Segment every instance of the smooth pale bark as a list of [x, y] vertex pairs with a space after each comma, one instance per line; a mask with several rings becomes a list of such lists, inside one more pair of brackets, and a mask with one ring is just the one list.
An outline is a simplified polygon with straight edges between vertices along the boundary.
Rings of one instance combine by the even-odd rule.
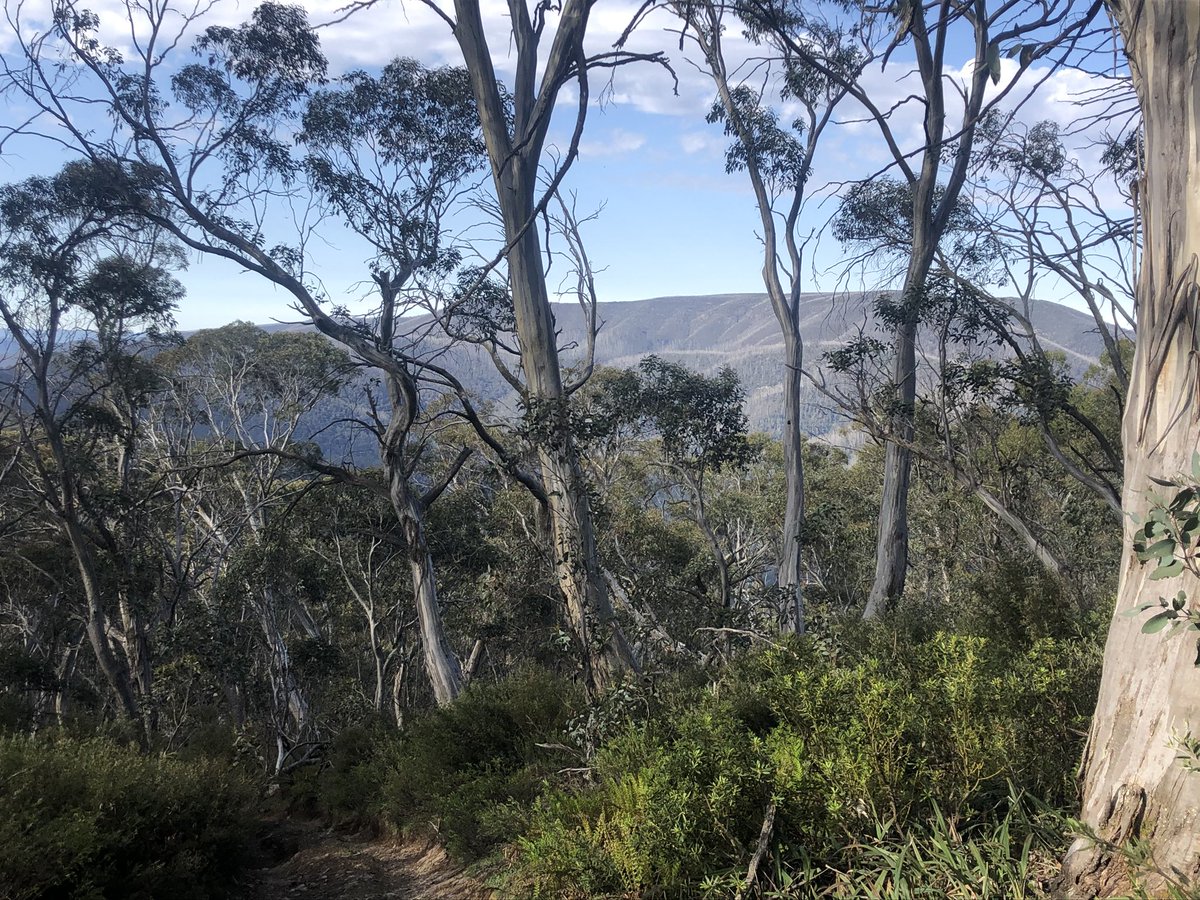
[[805, 481], [802, 456], [804, 439], [800, 426], [801, 389], [803, 365], [803, 343], [799, 332], [798, 315], [781, 316], [778, 307], [776, 313], [784, 331], [785, 345], [784, 400], [785, 419], [783, 435], [785, 478], [785, 514], [781, 544], [778, 583], [788, 593], [791, 601], [790, 630], [802, 634], [805, 630], [805, 619], [803, 593], [802, 531], [804, 522]]
[[[970, 161], [975, 129], [983, 104], [987, 73], [988, 25], [981, 15], [975, 22], [975, 65], [967, 91], [961, 129], [942, 191], [938, 191], [945, 145], [946, 114], [943, 48], [950, 21], [946, 4], [934, 14], [940, 18], [927, 24], [924, 4], [916, 3], [911, 6], [913, 46], [924, 90], [924, 149], [920, 169], [908, 177], [913, 194], [910, 257], [900, 298], [906, 310], [895, 336], [893, 380], [896, 409], [891, 422], [895, 440], [887, 442], [877, 542], [875, 577], [863, 618], [873, 618], [885, 612], [903, 593], [908, 563], [908, 500], [912, 462], [913, 414], [916, 397], [916, 341], [920, 310], [937, 248], [947, 228], [964, 183]], [[976, 15], [984, 12], [982, 3]]]
[[1012, 531], [1050, 574], [1056, 577], [1062, 577], [1064, 573], [1063, 565], [1046, 545], [1039, 540], [1027, 523], [1014, 513], [994, 494], [961, 472], [956, 471], [955, 475], [960, 484], [966, 487], [1005, 525]]
[[462, 691], [462, 675], [459, 662], [448, 642], [438, 599], [433, 559], [426, 540], [423, 505], [413, 495], [407, 479], [395, 466], [389, 466], [391, 501], [405, 535], [424, 664], [437, 704], [443, 706], [453, 702]]
[[108, 619], [90, 545], [77, 523], [69, 517], [63, 524], [76, 561], [87, 604], [86, 633], [100, 669], [113, 692], [123, 713], [140, 727], [144, 727], [128, 664], [114, 650], [108, 631]]
[[729, 559], [718, 535], [708, 518], [702, 480], [683, 467], [679, 467], [680, 474], [692, 494], [692, 509], [695, 521], [709, 543], [718, 574], [718, 598], [722, 609], [729, 610], [733, 608], [732, 584]]
[[[912, 464], [911, 445], [914, 435], [912, 414], [916, 396], [916, 325], [913, 321], [898, 328], [895, 339], [893, 381], [898, 412], [892, 418], [891, 425], [895, 439], [886, 442], [880, 511], [878, 519], [875, 577], [864, 613], [864, 618], [871, 619], [883, 614], [903, 593], [907, 572], [909, 535], [908, 522], [908, 502]], [[914, 263], [910, 268], [904, 296], [911, 296], [911, 285], [923, 285], [931, 264], [926, 260], [920, 268], [914, 251]], [[914, 249], [917, 245], [917, 236], [914, 228]], [[932, 246], [928, 257], [932, 260]]]
[[[820, 136], [832, 110], [832, 103], [822, 116], [813, 111], [804, 149], [805, 165], [797, 173], [790, 204], [784, 222], [782, 248], [774, 203], [760, 164], [755, 137], [742, 118], [732, 90], [721, 44], [723, 27], [721, 9], [716, 3], [694, 4], [676, 4], [676, 13], [690, 22], [729, 123], [746, 152], [744, 163], [760, 216], [763, 257], [762, 279], [784, 340], [784, 428], [782, 436], [785, 477], [785, 516], [780, 542], [778, 585], [787, 593], [791, 606], [784, 623], [784, 630], [802, 634], [805, 629], [802, 532], [804, 517], [803, 435], [799, 426], [804, 350], [799, 324], [801, 249], [795, 233], [805, 194], [805, 180]], [[722, 575], [722, 597], [728, 597], [728, 574], [718, 545], [713, 541]], [[784, 248], [791, 267], [790, 287], [785, 288], [779, 256]]]
[[147, 745], [149, 736], [128, 660], [115, 652], [105, 600], [92, 545], [79, 520], [77, 499], [64, 439], [53, 417], [54, 406], [45, 390], [44, 381], [39, 387], [39, 413], [58, 472], [58, 503], [51, 504], [58, 516], [68, 539], [80, 578], [87, 606], [85, 631], [102, 674], [113, 691], [123, 713], [138, 726], [142, 743]]
[[[309, 704], [290, 664], [290, 653], [276, 614], [276, 605], [278, 601], [270, 591], [265, 591], [263, 595], [260, 621], [264, 636], [271, 655], [271, 663], [269, 670], [277, 712], [291, 717], [294, 727], [293, 731], [296, 739], [303, 737], [309, 725]], [[281, 726], [277, 735], [277, 744], [282, 747], [285, 742], [285, 734]], [[277, 757], [276, 770], [278, 774], [286, 756]]]
[[[1200, 3], [1169, 0], [1113, 3], [1144, 116], [1146, 172], [1139, 189], [1144, 229], [1144, 251], [1137, 291], [1138, 336], [1123, 427], [1126, 512], [1145, 515], [1152, 477], [1171, 478], [1190, 471], [1192, 455], [1200, 446], [1200, 286], [1196, 280], [1200, 263]], [[1175, 579], [1149, 582], [1152, 566], [1140, 566], [1131, 549], [1133, 523], [1127, 524], [1118, 603], [1108, 634], [1099, 697], [1082, 767], [1082, 821], [1105, 841], [1120, 844], [1130, 838], [1142, 839], [1152, 852], [1153, 871], [1143, 874], [1143, 884], [1149, 896], [1164, 896], [1166, 877], [1194, 882], [1200, 875], [1200, 775], [1181, 766], [1173, 737], [1200, 729], [1200, 671], [1196, 667], [1197, 641], [1189, 638], [1140, 633], [1145, 616], [1124, 616], [1131, 607], [1185, 590], [1193, 610], [1200, 601], [1200, 581], [1186, 571]], [[1065, 862], [1062, 890], [1069, 897], [1128, 896], [1131, 876], [1122, 856], [1082, 838], [1071, 847]]]
[[[455, 0], [455, 35], [462, 52], [478, 108], [508, 250], [506, 258], [528, 404], [540, 430], [538, 456], [550, 520], [555, 573], [564, 599], [567, 621], [579, 646], [586, 685], [593, 694], [602, 693], [638, 665], [614, 613], [598, 558], [592, 516], [583, 472], [565, 413], [567, 394], [563, 385], [553, 317], [546, 288], [541, 246], [536, 219], [539, 163], [559, 90], [568, 80], [573, 67], [582, 84], [583, 41], [591, 2], [567, 0], [558, 8], [557, 27], [548, 32], [550, 47], [539, 72], [539, 43], [542, 33], [535, 27], [523, 2], [509, 3], [516, 69], [511, 91], [512, 125], [500, 94], [478, 4], [469, 0]], [[579, 117], [587, 114], [584, 94]], [[576, 151], [573, 143], [566, 164]]]

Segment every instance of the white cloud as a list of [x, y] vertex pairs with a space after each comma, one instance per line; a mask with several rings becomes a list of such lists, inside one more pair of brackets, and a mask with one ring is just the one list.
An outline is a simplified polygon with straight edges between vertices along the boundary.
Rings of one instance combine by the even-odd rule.
[[686, 154], [693, 155], [698, 154], [717, 155], [723, 153], [729, 140], [715, 133], [710, 132], [690, 131], [682, 134], [679, 139], [681, 148]]
[[645, 146], [647, 138], [643, 135], [617, 128], [605, 135], [594, 135], [589, 139], [581, 141], [579, 148], [580, 155], [585, 158], [622, 156], [639, 150]]

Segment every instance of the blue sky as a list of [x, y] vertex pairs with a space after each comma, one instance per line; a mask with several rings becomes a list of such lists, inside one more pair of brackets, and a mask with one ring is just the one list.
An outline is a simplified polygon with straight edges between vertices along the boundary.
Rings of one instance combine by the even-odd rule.
[[[711, 83], [679, 50], [667, 17], [651, 18], [635, 37], [636, 49], [666, 49], [679, 76], [679, 94], [673, 95], [670, 77], [654, 66], [642, 65], [620, 70], [603, 99], [591, 110], [580, 155], [566, 186], [576, 194], [581, 211], [603, 210], [586, 226], [584, 236], [598, 275], [600, 299], [622, 301], [657, 296], [761, 291], [761, 251], [756, 235], [758, 215], [742, 176], [725, 174], [722, 130], [703, 121], [713, 95]], [[335, 73], [358, 67], [374, 69], [397, 55], [412, 55], [431, 65], [458, 63], [457, 47], [445, 24], [420, 4], [388, 0], [320, 32]], [[236, 318], [261, 322], [292, 319], [284, 293], [220, 260], [196, 260], [182, 277], [189, 291], [177, 317], [182, 328], [210, 327]], [[873, 124], [844, 123], [832, 128], [820, 152], [811, 184], [818, 195], [805, 222], [818, 231], [836, 206], [832, 181], [867, 175], [888, 160]], [[314, 246], [312, 267], [335, 299], [353, 297], [364, 274], [365, 250], [339, 228], [324, 231], [324, 246]], [[1052, 76], [1021, 114], [1029, 123], [1048, 117], [1067, 125], [1079, 116], [1072, 99], [1097, 83], [1096, 77], [1071, 69]], [[624, 0], [601, 0], [593, 16], [590, 40], [594, 49], [610, 45], [637, 5]], [[905, 98], [911, 66], [899, 53], [885, 71], [874, 69], [865, 76], [883, 106]], [[805, 288], [825, 291], [841, 284], [841, 251], [831, 237], [822, 238], [815, 256], [815, 271], [805, 272]], [[3, 178], [22, 178], [54, 158], [45, 146], [25, 144], [6, 149]], [[499, 73], [510, 70], [503, 2], [483, 1]], [[120, 0], [93, 0], [108, 39], [119, 46], [129, 40]], [[226, 1], [215, 4], [206, 21], [234, 24], [247, 17], [255, 4]], [[304, 0], [313, 22], [331, 21], [345, 0]], [[901, 139], [919, 143], [918, 111], [910, 104], [898, 114]], [[574, 113], [568, 97], [559, 109], [552, 137], [563, 144]], [[728, 35], [727, 50], [736, 58], [752, 51], [736, 34]], [[1069, 299], [1064, 291], [1049, 284], [1044, 299]]]

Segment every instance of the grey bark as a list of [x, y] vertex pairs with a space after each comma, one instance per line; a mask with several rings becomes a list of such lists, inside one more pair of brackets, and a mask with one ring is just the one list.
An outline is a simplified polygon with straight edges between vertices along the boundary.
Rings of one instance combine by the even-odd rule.
[[451, 703], [462, 690], [462, 674], [460, 664], [448, 641], [437, 594], [434, 564], [425, 535], [423, 506], [412, 494], [407, 478], [391, 469], [390, 474], [390, 493], [392, 504], [401, 522], [405, 537], [421, 639], [421, 649], [426, 672], [439, 706]]
[[[1139, 189], [1144, 230], [1144, 251], [1137, 290], [1138, 335], [1123, 426], [1125, 473], [1124, 507], [1127, 513], [1145, 514], [1152, 477], [1173, 477], [1190, 471], [1191, 456], [1200, 446], [1200, 282], [1200, 4], [1170, 0], [1124, 0], [1111, 4], [1125, 44], [1144, 118], [1146, 170]], [[1146, 843], [1153, 868], [1142, 876], [1147, 896], [1166, 896], [1168, 883], [1200, 878], [1200, 776], [1180, 765], [1172, 736], [1193, 733], [1200, 720], [1195, 641], [1140, 633], [1143, 618], [1122, 615], [1130, 607], [1184, 590], [1192, 610], [1200, 599], [1200, 581], [1186, 569], [1176, 578], [1149, 583], [1152, 566], [1140, 566], [1131, 549], [1133, 521], [1127, 522], [1118, 601], [1107, 639], [1099, 697], [1082, 766], [1082, 820], [1104, 843], [1079, 838], [1067, 853], [1061, 888], [1070, 897], [1129, 896], [1132, 876], [1127, 860], [1113, 847], [1133, 837]]]
[[[722, 18], [718, 4], [711, 3], [676, 5], [676, 13], [688, 20], [718, 93], [719, 100], [739, 142], [746, 148], [745, 164], [760, 216], [763, 257], [762, 277], [784, 341], [784, 429], [782, 437], [785, 475], [785, 514], [779, 549], [778, 584], [790, 594], [792, 608], [785, 629], [801, 634], [805, 630], [802, 533], [804, 517], [803, 435], [799, 424], [804, 348], [799, 326], [800, 273], [803, 253], [796, 235], [798, 217], [804, 203], [807, 172], [815, 154], [817, 142], [834, 106], [845, 93], [843, 89], [821, 114], [810, 108], [808, 133], [804, 149], [804, 163], [792, 188], [781, 242], [774, 201], [760, 167], [752, 135], [740, 115], [733, 94], [721, 44]], [[786, 253], [790, 271], [781, 273], [780, 253]]]
[[510, 1], [511, 26], [516, 55], [516, 73], [510, 96], [513, 110], [511, 133], [477, 2], [455, 0], [454, 33], [463, 55], [479, 111], [506, 242], [506, 259], [528, 405], [543, 434], [539, 441], [538, 456], [550, 519], [555, 572], [565, 603], [567, 621], [580, 648], [586, 685], [592, 693], [601, 693], [638, 665], [614, 613], [598, 559], [592, 517], [583, 471], [565, 415], [566, 400], [537, 227], [538, 167], [559, 90], [574, 78], [580, 89], [579, 111], [572, 143], [559, 170], [563, 173], [574, 159], [587, 103], [586, 61], [582, 45], [591, 4], [585, 0], [565, 0], [558, 10], [558, 22], [538, 80], [540, 29], [534, 26], [524, 0]]

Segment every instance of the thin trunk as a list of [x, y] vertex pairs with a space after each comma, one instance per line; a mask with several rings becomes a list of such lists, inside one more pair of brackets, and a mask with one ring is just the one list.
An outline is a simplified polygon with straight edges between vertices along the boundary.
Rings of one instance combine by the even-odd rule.
[[[282, 747], [288, 737], [301, 738], [309, 726], [309, 704], [290, 664], [290, 654], [276, 614], [277, 602], [270, 590], [262, 592], [260, 622], [270, 655], [269, 671], [271, 680], [278, 741]], [[291, 734], [287, 733], [286, 723], [289, 718], [292, 723]]]
[[693, 503], [696, 522], [709, 543], [718, 574], [719, 603], [722, 609], [728, 610], [732, 609], [732, 587], [729, 561], [719, 538], [708, 519], [702, 483], [687, 470], [682, 470], [683, 477], [693, 495]]
[[386, 656], [377, 643], [374, 634], [374, 622], [371, 626], [372, 636], [372, 652], [374, 672], [373, 707], [378, 715], [382, 716], [384, 710], [385, 692]]
[[966, 90], [961, 132], [955, 141], [943, 188], [938, 189], [947, 147], [945, 143], [946, 119], [944, 53], [948, 30], [953, 19], [948, 2], [940, 4], [931, 23], [926, 20], [926, 5], [912, 4], [911, 36], [924, 91], [924, 149], [919, 170], [908, 177], [913, 193], [910, 256], [900, 299], [905, 311], [896, 333], [893, 378], [896, 410], [890, 421], [894, 439], [887, 442], [877, 545], [875, 578], [863, 618], [874, 618], [888, 610], [903, 594], [908, 562], [908, 496], [911, 479], [913, 420], [916, 392], [916, 340], [921, 311], [935, 254], [956, 206], [970, 165], [975, 130], [983, 104], [988, 74], [989, 20], [981, 3], [974, 17], [975, 67]]
[[778, 585], [790, 594], [790, 606], [782, 630], [803, 634], [805, 627], [803, 596], [802, 534], [804, 511], [803, 436], [800, 427], [800, 404], [803, 367], [803, 342], [799, 327], [799, 299], [802, 250], [796, 239], [796, 225], [804, 202], [805, 180], [816, 149], [816, 142], [829, 116], [818, 116], [812, 109], [803, 169], [797, 174], [783, 237], [791, 267], [789, 290], [785, 290], [781, 275], [780, 244], [773, 198], [761, 171], [755, 136], [743, 120], [738, 103], [734, 100], [722, 48], [722, 12], [717, 4], [708, 3], [699, 8], [690, 3], [676, 5], [676, 12], [686, 19], [693, 16], [694, 36], [705, 57], [727, 119], [744, 148], [746, 169], [759, 211], [763, 244], [763, 281], [784, 339], [784, 413], [785, 517], [781, 539], [778, 573]]
[[149, 734], [157, 728], [157, 714], [154, 708], [153, 691], [153, 665], [150, 647], [143, 618], [132, 606], [123, 588], [119, 591], [118, 608], [121, 620], [122, 636], [121, 641], [129, 667], [132, 685], [136, 693], [144, 727]]
[[[550, 515], [555, 573], [563, 596], [567, 620], [579, 645], [586, 687], [595, 696], [637, 669], [637, 662], [614, 614], [599, 563], [586, 484], [568, 421], [553, 314], [547, 293], [536, 213], [541, 155], [559, 91], [570, 80], [571, 68], [586, 59], [583, 44], [591, 2], [567, 0], [557, 6], [557, 27], [544, 33], [522, 4], [512, 4], [511, 31], [516, 52], [515, 73], [507, 99], [499, 91], [478, 3], [455, 0], [455, 37], [463, 54], [480, 116], [508, 250], [506, 258], [529, 412], [537, 420], [539, 461]], [[586, 71], [575, 71], [581, 91], [577, 130], [587, 112]], [[578, 129], [562, 165], [568, 166], [577, 151]], [[549, 38], [548, 54], [539, 58], [539, 45], [544, 35]]]
[[409, 560], [425, 667], [437, 704], [442, 707], [454, 701], [462, 690], [462, 679], [460, 665], [447, 640], [438, 601], [433, 563], [424, 535], [423, 525], [415, 519], [407, 519], [404, 523], [404, 530], [409, 547]]
[[995, 495], [966, 475], [956, 470], [955, 476], [959, 483], [967, 488], [1004, 524], [1012, 531], [1050, 574], [1056, 577], [1062, 577], [1064, 573], [1063, 565], [1053, 554], [1049, 548], [1039, 540], [1025, 521], [1015, 514]]
[[[68, 516], [64, 523], [80, 575], [87, 604], [86, 633], [101, 671], [117, 699], [123, 713], [142, 730], [144, 726], [128, 666], [114, 650], [108, 631], [108, 618], [104, 607], [102, 593], [88, 542], [77, 523]], [[142, 740], [148, 737], [143, 731]]]
[[486, 643], [483, 638], [477, 638], [473, 646], [463, 671], [463, 681], [464, 685], [470, 683], [475, 676], [482, 661], [486, 647]]
[[56, 722], [61, 728], [65, 723], [65, 719], [68, 712], [70, 684], [73, 679], [78, 659], [81, 640], [70, 642], [64, 653], [62, 660], [56, 672], [57, 683], [54, 695], [54, 709]]
[[447, 636], [438, 599], [433, 559], [426, 540], [423, 508], [414, 496], [404, 474], [393, 464], [389, 466], [390, 498], [405, 535], [424, 664], [437, 704], [441, 707], [453, 702], [462, 691], [461, 667]]
[[572, 446], [570, 455], [543, 451], [541, 455], [543, 475], [549, 506], [556, 576], [564, 599], [568, 622], [580, 648], [586, 686], [593, 695], [602, 694], [622, 679], [626, 673], [637, 670], [637, 661], [612, 608], [602, 570], [599, 564], [590, 508], [580, 466]]
[[785, 514], [780, 552], [779, 586], [788, 592], [792, 605], [789, 630], [802, 635], [805, 630], [803, 591], [803, 555], [802, 534], [804, 514], [804, 476], [802, 455], [804, 440], [800, 426], [800, 411], [803, 362], [803, 344], [797, 328], [785, 331], [786, 357], [784, 379], [784, 399], [785, 421], [783, 440], [785, 479]]
[[[1124, 0], [1112, 6], [1122, 32], [1144, 118], [1146, 174], [1140, 186], [1145, 244], [1137, 292], [1138, 335], [1123, 426], [1126, 513], [1145, 516], [1154, 477], [1171, 478], [1190, 471], [1192, 454], [1200, 448], [1200, 377], [1197, 370], [1200, 342], [1200, 4], [1173, 0]], [[1200, 876], [1200, 776], [1181, 765], [1177, 737], [1195, 736], [1200, 723], [1195, 640], [1140, 632], [1145, 617], [1124, 615], [1132, 607], [1184, 590], [1193, 611], [1200, 602], [1200, 581], [1186, 570], [1175, 578], [1149, 583], [1153, 565], [1140, 566], [1131, 549], [1135, 518], [1127, 524], [1118, 603], [1109, 629], [1099, 696], [1082, 767], [1082, 821], [1106, 841], [1117, 845], [1134, 837], [1146, 843], [1153, 869], [1142, 880], [1147, 896], [1165, 896], [1167, 879], [1194, 884]], [[1062, 888], [1072, 897], [1129, 896], [1130, 870], [1124, 857], [1081, 837], [1067, 853]]]

